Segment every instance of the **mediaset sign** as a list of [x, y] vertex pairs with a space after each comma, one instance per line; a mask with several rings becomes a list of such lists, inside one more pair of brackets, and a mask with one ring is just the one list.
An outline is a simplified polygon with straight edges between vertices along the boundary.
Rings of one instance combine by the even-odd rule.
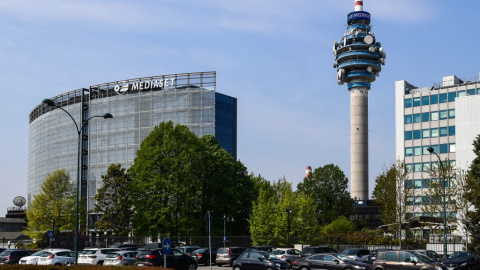
[[363, 20], [368, 21], [369, 24], [370, 22], [370, 14], [369, 12], [361, 11], [355, 11], [357, 12], [352, 12], [347, 15], [347, 22], [349, 22], [353, 20]]
[[134, 82], [124, 81], [120, 81], [114, 86], [114, 90], [117, 94], [122, 95], [128, 92], [129, 91], [139, 91], [157, 89], [172, 86], [174, 85], [176, 78], [170, 78], [166, 79], [159, 79], [147, 81], [138, 81]]

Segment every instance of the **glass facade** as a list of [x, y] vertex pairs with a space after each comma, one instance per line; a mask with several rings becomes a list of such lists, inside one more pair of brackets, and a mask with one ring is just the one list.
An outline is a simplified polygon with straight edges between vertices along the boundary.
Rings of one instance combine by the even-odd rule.
[[[120, 163], [125, 169], [132, 165], [141, 142], [148, 135], [155, 125], [165, 121], [172, 121], [177, 124], [185, 125], [199, 137], [208, 134], [214, 135], [222, 146], [236, 159], [237, 127], [237, 102], [235, 98], [216, 92], [216, 72], [197, 73], [177, 74], [123, 81], [92, 86], [88, 89], [73, 91], [53, 98], [54, 102], [72, 115], [77, 123], [81, 123], [80, 114], [84, 118], [111, 113], [114, 119], [93, 118], [84, 126], [81, 143], [82, 150], [81, 157], [81, 194], [87, 197], [87, 209], [91, 210], [94, 206], [96, 190], [103, 185], [101, 176], [105, 174], [109, 164]], [[72, 120], [64, 111], [41, 104], [36, 107], [30, 115], [28, 162], [28, 197], [30, 202], [34, 195], [40, 193], [40, 186], [46, 175], [56, 169], [66, 168], [73, 182], [77, 180], [78, 133]], [[145, 89], [147, 84], [155, 84], [160, 85], [161, 80], [163, 87]], [[122, 85], [129, 88], [128, 92], [120, 93]], [[81, 102], [81, 92], [83, 92], [85, 101]], [[65, 98], [67, 103], [61, 103]], [[79, 104], [84, 104], [83, 110]], [[134, 85], [138, 85], [137, 92]], [[144, 89], [140, 89], [141, 84]]]

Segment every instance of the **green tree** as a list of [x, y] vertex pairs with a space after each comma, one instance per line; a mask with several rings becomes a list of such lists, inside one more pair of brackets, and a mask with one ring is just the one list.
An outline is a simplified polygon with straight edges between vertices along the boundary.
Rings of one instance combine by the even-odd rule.
[[303, 180], [297, 187], [297, 194], [305, 194], [313, 198], [316, 207], [315, 211], [319, 218], [319, 224], [323, 225], [328, 224], [340, 216], [344, 216], [348, 218], [353, 214], [353, 206], [354, 202], [347, 189], [348, 185], [348, 179], [338, 166], [332, 164], [328, 164], [324, 166], [314, 169], [312, 174], [305, 178]]
[[354, 224], [344, 216], [339, 216], [339, 217], [330, 223], [323, 227], [322, 232], [327, 235], [331, 236], [340, 235], [347, 235], [353, 232], [354, 226]]
[[[25, 234], [36, 241], [41, 240], [48, 230], [52, 230], [52, 221], [55, 221], [57, 234], [63, 232], [70, 232], [74, 230], [75, 226], [75, 222], [76, 202], [75, 197], [76, 193], [74, 184], [70, 181], [70, 177], [68, 173], [65, 169], [60, 169], [48, 174], [41, 186], [41, 192], [34, 197], [26, 212], [28, 224], [24, 231]], [[80, 224], [84, 224], [82, 221]]]
[[[184, 125], [175, 125], [171, 122], [164, 122], [156, 126], [152, 131], [142, 142], [133, 165], [128, 170], [128, 174], [132, 179], [130, 187], [134, 208], [133, 220], [134, 230], [137, 235], [151, 236], [166, 235], [196, 235], [205, 234], [206, 225], [204, 218], [207, 210], [211, 211], [213, 219], [213, 228], [223, 228], [222, 219], [224, 215], [231, 217], [235, 220], [231, 227], [246, 231], [247, 219], [251, 210], [252, 193], [253, 185], [245, 167], [241, 162], [235, 160], [226, 150], [222, 149], [213, 136], [209, 135], [199, 138]], [[224, 230], [217, 229], [214, 233], [219, 233]]]
[[466, 216], [466, 226], [472, 238], [472, 241], [468, 249], [478, 252], [480, 251], [480, 135], [477, 136], [473, 143], [473, 151], [476, 157], [472, 162], [470, 166], [466, 180], [467, 191], [466, 196], [468, 200], [473, 207], [469, 207]]
[[121, 168], [121, 164], [112, 164], [108, 167], [106, 175], [102, 175], [103, 185], [101, 188], [97, 189], [97, 193], [95, 197], [96, 201], [94, 211], [102, 217], [95, 223], [95, 227], [100, 230], [112, 232], [113, 235], [124, 236], [128, 236], [131, 220], [132, 212], [132, 204], [131, 195], [128, 187], [130, 180], [125, 172], [125, 168]]
[[387, 225], [391, 231], [398, 233], [400, 240], [401, 236], [402, 224], [407, 223], [408, 213], [408, 208], [413, 195], [413, 190], [408, 181], [408, 172], [404, 162], [398, 160], [395, 164], [392, 165], [376, 178], [376, 184], [372, 194], [373, 197], [380, 206], [380, 214], [382, 222]]

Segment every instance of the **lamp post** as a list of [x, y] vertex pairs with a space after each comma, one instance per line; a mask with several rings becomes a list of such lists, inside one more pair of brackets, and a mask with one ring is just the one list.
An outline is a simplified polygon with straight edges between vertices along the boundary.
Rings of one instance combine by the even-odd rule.
[[234, 219], [232, 216], [232, 218], [228, 217], [225, 215], [223, 216], [224, 226], [224, 237], [223, 241], [224, 243], [224, 247], [226, 247], [226, 240], [227, 242], [226, 235], [226, 223], [227, 221], [230, 222], [232, 221], [233, 223]]
[[442, 172], [442, 176], [443, 194], [443, 202], [444, 222], [444, 230], [443, 234], [444, 242], [444, 258], [446, 261], [447, 257], [447, 240], [446, 236], [447, 232], [446, 225], [447, 227], [447, 222], [446, 203], [446, 183], [444, 167], [442, 161], [437, 153], [435, 153], [433, 148], [428, 146], [427, 150], [431, 155], [432, 153], [436, 155], [440, 163], [440, 168]]
[[287, 247], [289, 247], [289, 242], [290, 226], [290, 216], [292, 212], [292, 209], [290, 208], [286, 209], [285, 208], [285, 212], [287, 213]]
[[[56, 105], [54, 101], [50, 99], [45, 99], [41, 102], [47, 106], [54, 107], [60, 109], [66, 113], [70, 117], [74, 123], [78, 134], [78, 138], [77, 173], [76, 196], [76, 202], [75, 225], [75, 237], [74, 241], [75, 255], [75, 266], [78, 262], [78, 244], [79, 222], [79, 199], [80, 179], [81, 145], [81, 137], [83, 128], [86, 123], [93, 118], [102, 117], [105, 119], [113, 118], [112, 114], [108, 113], [101, 115], [97, 116], [93, 116], [89, 118], [82, 122], [80, 126], [77, 123], [71, 114], [60, 106]], [[81, 117], [80, 120], [81, 122]]]

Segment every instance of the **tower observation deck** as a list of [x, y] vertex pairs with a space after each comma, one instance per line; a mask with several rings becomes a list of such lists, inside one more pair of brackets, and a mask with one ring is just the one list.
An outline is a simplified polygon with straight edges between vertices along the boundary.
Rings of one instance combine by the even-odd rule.
[[369, 195], [368, 188], [368, 90], [370, 90], [371, 84], [379, 74], [381, 70], [381, 66], [385, 64], [386, 54], [371, 29], [370, 22], [370, 13], [363, 11], [363, 0], [354, 0], [355, 4], [355, 11], [348, 14], [347, 19], [347, 33], [343, 35], [339, 42], [334, 41], [333, 51], [335, 58], [334, 68], [337, 68], [337, 80], [340, 85], [346, 83], [350, 92], [350, 110], [351, 118], [350, 122], [351, 144], [351, 196], [356, 199], [361, 200], [367, 200]]

